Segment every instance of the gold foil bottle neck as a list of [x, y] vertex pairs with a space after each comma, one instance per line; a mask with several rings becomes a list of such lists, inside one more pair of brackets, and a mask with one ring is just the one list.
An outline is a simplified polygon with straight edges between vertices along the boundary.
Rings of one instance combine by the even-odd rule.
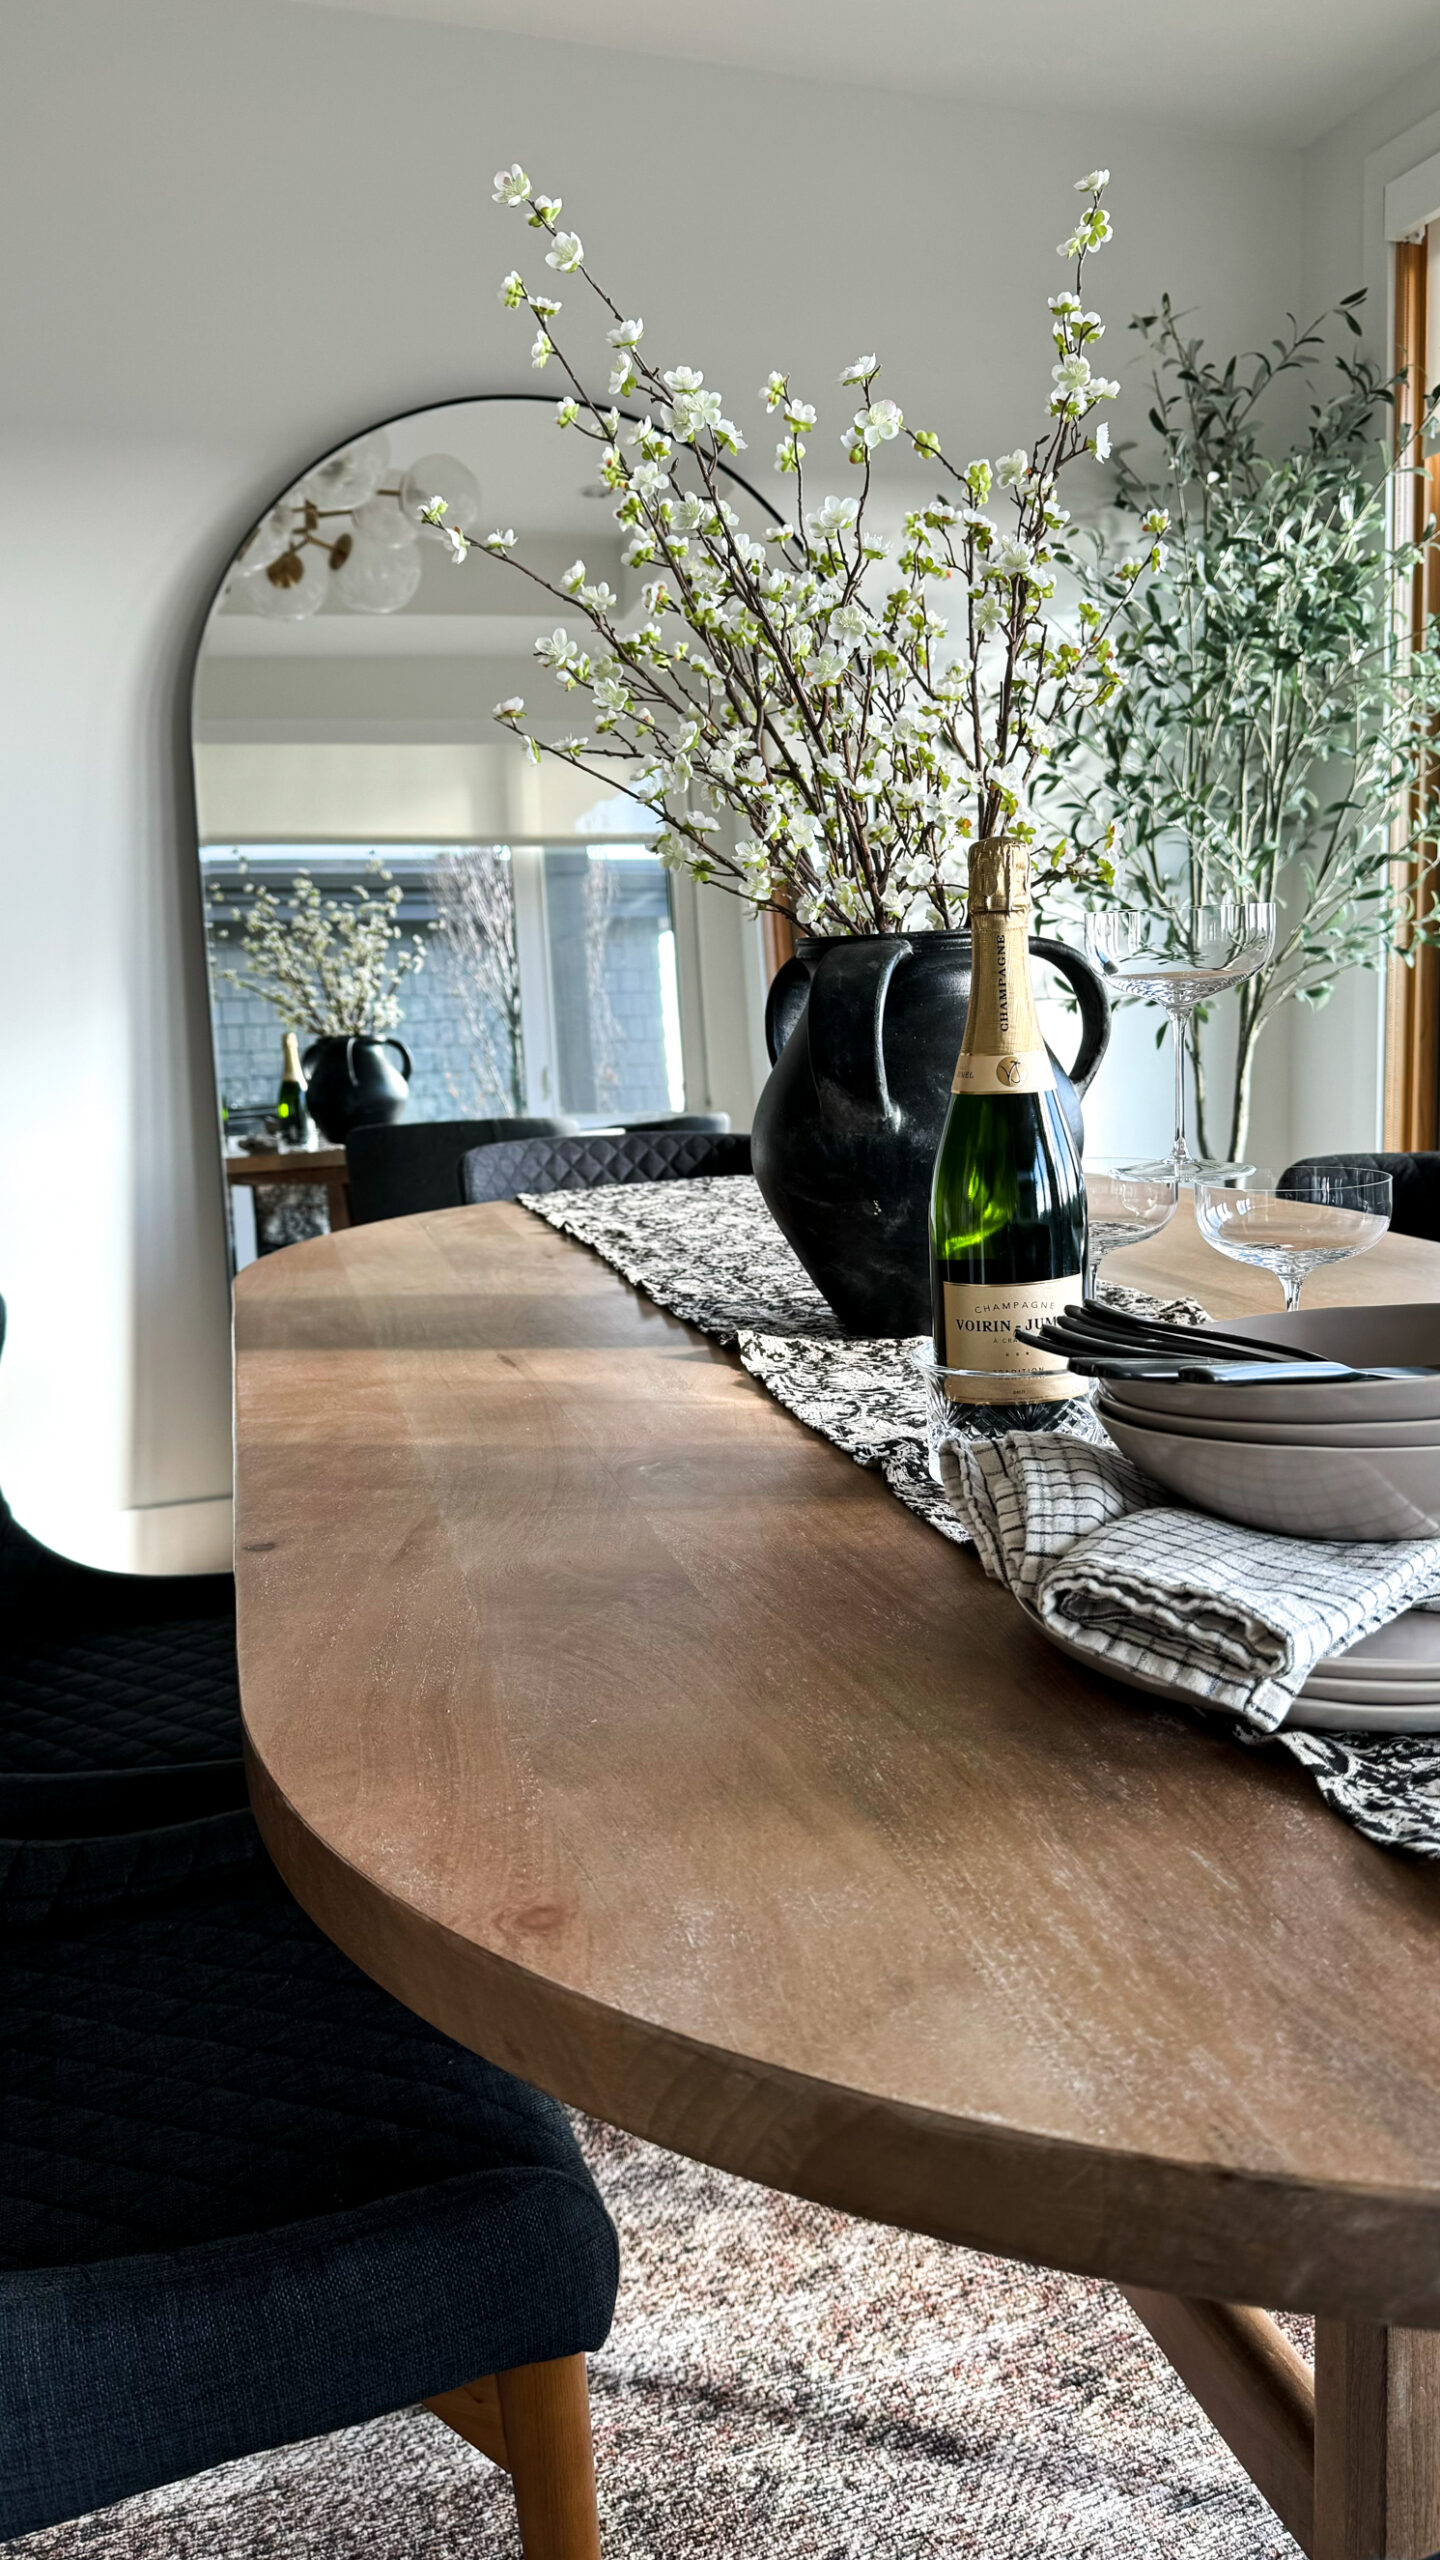
[[969, 855], [969, 911], [972, 922], [977, 915], [1028, 917], [1031, 908], [1029, 848], [1003, 837], [988, 837], [973, 845]]

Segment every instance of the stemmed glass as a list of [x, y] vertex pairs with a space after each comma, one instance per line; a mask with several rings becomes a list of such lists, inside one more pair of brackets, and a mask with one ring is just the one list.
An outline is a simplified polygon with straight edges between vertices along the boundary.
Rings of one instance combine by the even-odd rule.
[[1095, 1296], [1099, 1264], [1106, 1255], [1161, 1231], [1175, 1214], [1178, 1196], [1177, 1179], [1168, 1166], [1136, 1165], [1117, 1158], [1086, 1156], [1082, 1166], [1087, 1216], [1087, 1244], [1084, 1275], [1084, 1297]]
[[1259, 1169], [1225, 1181], [1200, 1181], [1195, 1190], [1196, 1222], [1208, 1243], [1237, 1261], [1273, 1270], [1281, 1281], [1287, 1313], [1298, 1308], [1304, 1280], [1315, 1268], [1359, 1254], [1376, 1244], [1389, 1226], [1392, 1207], [1391, 1175], [1360, 1168], [1320, 1170], [1301, 1167], [1279, 1176]]
[[1219, 1176], [1239, 1168], [1193, 1154], [1186, 1133], [1185, 1076], [1186, 1041], [1197, 1006], [1257, 973], [1272, 957], [1277, 919], [1275, 903], [1268, 901], [1231, 901], [1194, 908], [1182, 921], [1159, 915], [1105, 910], [1086, 917], [1088, 952], [1108, 984], [1158, 1004], [1169, 1016], [1173, 1032], [1175, 1080], [1175, 1132], [1171, 1155], [1158, 1161], [1180, 1183]]

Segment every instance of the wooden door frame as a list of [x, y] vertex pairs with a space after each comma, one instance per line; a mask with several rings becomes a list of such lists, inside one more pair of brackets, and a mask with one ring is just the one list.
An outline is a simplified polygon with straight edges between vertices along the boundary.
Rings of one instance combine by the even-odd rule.
[[[1383, 1146], [1388, 1150], [1434, 1149], [1440, 1140], [1440, 948], [1426, 943], [1408, 949], [1404, 929], [1387, 965], [1383, 1121]], [[1425, 403], [1428, 332], [1428, 241], [1423, 233], [1395, 242], [1395, 433], [1397, 450], [1417, 450]], [[1394, 538], [1405, 544], [1419, 539], [1436, 497], [1436, 467], [1433, 460], [1422, 474], [1398, 484]], [[1402, 630], [1413, 646], [1421, 640], [1427, 615], [1440, 606], [1435, 565], [1427, 561], [1407, 580], [1397, 601]], [[1396, 888], [1426, 913], [1434, 904], [1434, 884], [1424, 867], [1400, 856], [1391, 867]]]

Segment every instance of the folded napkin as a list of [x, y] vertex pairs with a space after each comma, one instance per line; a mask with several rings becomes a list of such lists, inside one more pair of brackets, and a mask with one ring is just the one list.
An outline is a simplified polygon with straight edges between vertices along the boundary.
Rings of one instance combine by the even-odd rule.
[[1018, 1433], [945, 1447], [940, 1460], [945, 1489], [975, 1543], [984, 1567], [1050, 1630], [1105, 1669], [1155, 1680], [1202, 1704], [1238, 1714], [1259, 1731], [1274, 1732], [1316, 1664], [1415, 1605], [1440, 1598], [1440, 1538], [1393, 1543], [1312, 1541], [1262, 1533], [1178, 1506], [1114, 1449], [1048, 1434]]

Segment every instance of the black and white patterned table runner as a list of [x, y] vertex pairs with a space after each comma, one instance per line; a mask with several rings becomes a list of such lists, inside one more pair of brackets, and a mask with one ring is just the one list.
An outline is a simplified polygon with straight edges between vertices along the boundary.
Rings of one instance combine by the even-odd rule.
[[[591, 1249], [661, 1307], [737, 1349], [744, 1364], [780, 1403], [862, 1465], [877, 1469], [897, 1497], [947, 1539], [968, 1544], [967, 1533], [928, 1468], [923, 1386], [907, 1360], [907, 1341], [848, 1339], [769, 1215], [752, 1179], [730, 1176], [524, 1196], [521, 1204]], [[1287, 1749], [1308, 1771], [1331, 1806], [1374, 1841], [1440, 1859], [1440, 1735], [1367, 1737], [1281, 1731], [1269, 1746]], [[1087, 1406], [1076, 1406], [1062, 1426], [1087, 1437], [1105, 1437]], [[1254, 1732], [1226, 1720], [1237, 1741], [1260, 1748]], [[1151, 1306], [1130, 1291], [1105, 1294]]]

